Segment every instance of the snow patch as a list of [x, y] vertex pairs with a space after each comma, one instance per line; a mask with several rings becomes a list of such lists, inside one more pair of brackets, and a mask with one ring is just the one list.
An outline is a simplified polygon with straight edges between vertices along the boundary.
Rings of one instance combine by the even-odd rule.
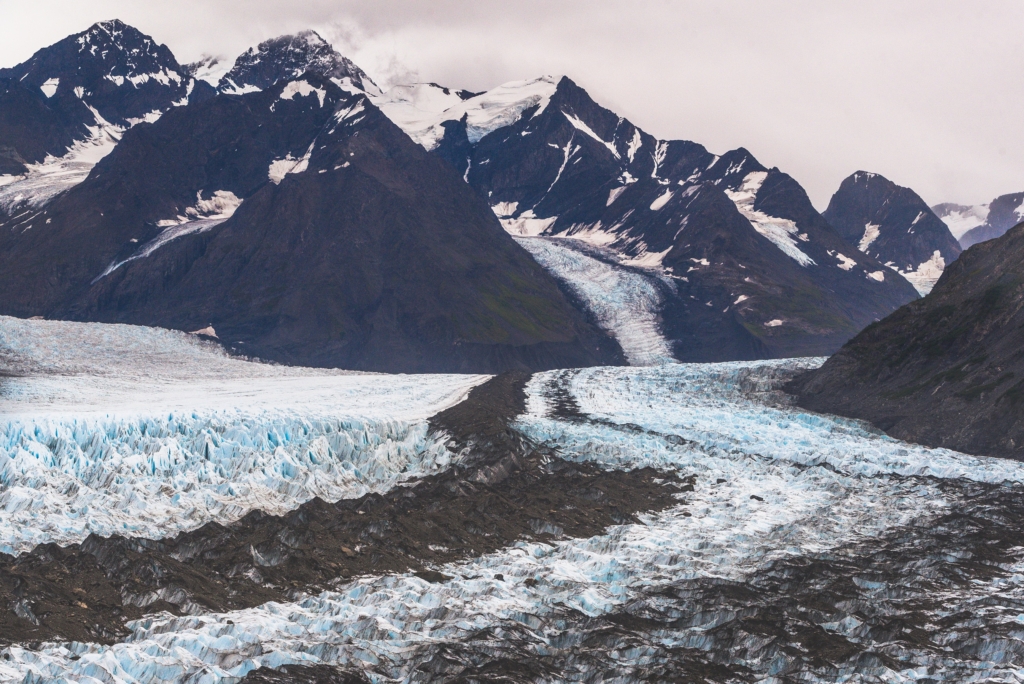
[[642, 145], [642, 138], [639, 129], [634, 129], [633, 137], [630, 141], [627, 151], [627, 155], [631, 164], [634, 160], [635, 155]]
[[667, 189], [664, 193], [653, 201], [650, 206], [650, 210], [657, 211], [663, 208], [673, 197], [673, 191]]
[[772, 242], [785, 254], [805, 267], [816, 263], [799, 248], [793, 236], [799, 234], [799, 229], [792, 220], [773, 217], [754, 209], [756, 195], [767, 176], [767, 172], [750, 172], [744, 178], [740, 188], [736, 190], [725, 189], [725, 192], [743, 216], [749, 221], [756, 231]]
[[607, 148], [617, 160], [621, 157], [613, 144], [599, 137], [587, 124], [577, 117], [562, 110], [562, 113], [566, 118], [574, 127], [595, 140]]
[[326, 89], [314, 87], [305, 80], [291, 81], [285, 86], [278, 99], [285, 100], [292, 100], [297, 96], [302, 97], [306, 97], [314, 93], [317, 95], [321, 107], [323, 107], [326, 94]]
[[858, 245], [859, 251], [866, 253], [868, 247], [879, 237], [879, 225], [868, 222], [865, 226], [865, 229], [862, 237]]
[[628, 186], [624, 185], [610, 190], [608, 198], [606, 202], [606, 207], [611, 206], [620, 195], [626, 190]]
[[884, 282], [885, 277], [884, 276], [884, 271], [877, 271], [873, 272], [866, 273], [867, 278], [874, 280], [878, 282]]
[[777, 327], [783, 325], [784, 321], [780, 319], [774, 319], [764, 323], [764, 327]]
[[286, 175], [301, 173], [307, 170], [309, 161], [316, 141], [310, 144], [305, 154], [301, 158], [296, 159], [289, 153], [285, 158], [272, 161], [269, 167], [268, 172], [269, 180], [275, 184], [280, 184]]
[[919, 264], [917, 268], [912, 271], [907, 272], [899, 271], [901, 275], [909, 281], [915, 288], [921, 296], [927, 295], [932, 289], [944, 270], [946, 264], [939, 250], [935, 250], [929, 260]]
[[52, 98], [58, 88], [60, 80], [59, 78], [50, 78], [41, 85], [40, 89], [47, 98]]
[[501, 218], [500, 222], [505, 230], [513, 236], [522, 236], [529, 237], [542, 235], [557, 221], [558, 217], [554, 216], [546, 218], [539, 218], [535, 216], [532, 210], [527, 210], [517, 217]]
[[848, 271], [852, 269], [856, 264], [855, 260], [845, 256], [841, 253], [836, 253], [836, 258], [839, 263], [839, 268], [843, 270]]
[[498, 202], [492, 206], [492, 210], [499, 219], [502, 219], [512, 217], [516, 214], [518, 207], [518, 202]]

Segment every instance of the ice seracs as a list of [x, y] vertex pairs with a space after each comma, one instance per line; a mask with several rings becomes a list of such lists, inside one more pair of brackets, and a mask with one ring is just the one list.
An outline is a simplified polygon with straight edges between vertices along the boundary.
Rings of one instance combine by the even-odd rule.
[[461, 400], [484, 375], [391, 376], [273, 366], [231, 358], [218, 348], [185, 333], [129, 326], [25, 320], [0, 317], [0, 352], [7, 370], [20, 376], [5, 386], [0, 405], [0, 478], [0, 550], [13, 554], [45, 542], [76, 543], [90, 534], [162, 537], [215, 520], [228, 523], [253, 509], [282, 514], [315, 496], [331, 500], [384, 490], [403, 480], [437, 471], [452, 462], [442, 436], [428, 436], [425, 418]]

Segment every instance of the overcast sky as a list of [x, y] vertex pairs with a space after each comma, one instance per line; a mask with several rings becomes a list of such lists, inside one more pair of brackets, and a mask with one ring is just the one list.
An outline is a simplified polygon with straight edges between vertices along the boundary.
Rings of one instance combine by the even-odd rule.
[[844, 177], [859, 169], [877, 172], [918, 191], [927, 202], [981, 203], [1003, 193], [1024, 191], [1024, 3], [1020, 0], [858, 0], [854, 3], [813, 0], [584, 0], [384, 0], [356, 2], [343, 0], [0, 0], [0, 65], [10, 66], [28, 58], [35, 50], [103, 19], [119, 18], [168, 45], [182, 63], [206, 53], [234, 56], [262, 39], [314, 27], [382, 85], [419, 80], [475, 90], [542, 74], [568, 74], [602, 104], [659, 138], [695, 139], [717, 154], [744, 145], [766, 166], [777, 166], [797, 178], [821, 210]]

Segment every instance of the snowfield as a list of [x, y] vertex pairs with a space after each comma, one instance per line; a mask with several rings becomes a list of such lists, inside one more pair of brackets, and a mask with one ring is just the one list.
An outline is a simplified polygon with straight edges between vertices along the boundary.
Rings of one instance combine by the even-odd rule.
[[0, 367], [17, 377], [0, 378], [0, 552], [21, 552], [48, 540], [64, 544], [80, 541], [90, 534], [162, 537], [212, 521], [229, 522], [256, 508], [279, 515], [316, 496], [331, 501], [388, 489], [400, 481], [446, 468], [451, 457], [440, 438], [428, 436], [426, 418], [462, 400], [485, 376], [448, 375], [416, 376], [368, 374], [276, 366], [231, 358], [215, 345], [185, 333], [131, 326], [24, 320], [0, 317]]
[[[990, 497], [1021, 498], [1024, 464], [911, 445], [886, 437], [854, 421], [807, 413], [788, 405], [776, 386], [795, 371], [819, 365], [819, 359], [720, 364], [670, 364], [641, 368], [592, 368], [535, 374], [527, 385], [528, 409], [514, 425], [524, 436], [556, 449], [561, 457], [621, 470], [647, 465], [696, 477], [693, 490], [679, 493], [679, 505], [588, 539], [524, 540], [503, 551], [437, 568], [450, 578], [434, 584], [408, 574], [364, 577], [291, 603], [271, 603], [247, 610], [177, 617], [162, 613], [131, 623], [131, 637], [113, 646], [80, 643], [6, 648], [0, 660], [3, 681], [235, 681], [256, 667], [322, 662], [362, 670], [374, 681], [428, 680], [438, 662], [488, 663], [499, 657], [537, 666], [533, 680], [594, 681], [596, 675], [627, 682], [677, 670], [688, 663], [740, 664], [751, 681], [780, 682], [783, 674], [805, 682], [1024, 681], [1024, 547], [1011, 544], [999, 564], [962, 580], [953, 572], [971, 557], [969, 534], [942, 532], [962, 517], [1003, 529]], [[454, 400], [478, 379], [376, 379], [336, 374], [378, 398], [389, 396], [395, 412], [408, 416]], [[831, 639], [865, 655], [823, 663], [800, 655], [805, 622], [817, 639]], [[444, 467], [442, 454], [410, 426], [403, 449], [438, 454], [428, 467]], [[26, 343], [22, 357], [38, 365], [48, 360], [63, 368], [84, 368], [82, 358], [53, 360]], [[171, 357], [197, 359], [213, 352], [198, 343], [171, 345], [163, 341]], [[778, 621], [779, 610], [795, 627], [781, 634], [757, 633], [758, 616]], [[337, 412], [377, 401], [342, 393], [332, 404]], [[213, 371], [230, 377], [239, 362], [218, 356]], [[893, 624], [910, 625], [928, 635], [905, 639]], [[885, 561], [897, 568], [883, 576]]]

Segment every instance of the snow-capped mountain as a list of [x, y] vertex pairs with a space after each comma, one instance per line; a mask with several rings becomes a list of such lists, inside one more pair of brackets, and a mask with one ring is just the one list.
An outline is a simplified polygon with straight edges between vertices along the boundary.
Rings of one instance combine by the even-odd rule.
[[283, 79], [293, 79], [306, 72], [314, 72], [331, 79], [340, 87], [359, 90], [369, 94], [377, 94], [381, 91], [364, 72], [350, 60], [340, 54], [315, 31], [307, 30], [294, 35], [286, 35], [265, 41], [245, 52], [236, 59], [232, 67], [218, 81], [218, 91], [228, 94], [242, 94], [266, 89]]
[[932, 208], [935, 213], [947, 223], [963, 249], [984, 241], [999, 237], [1024, 220], [1024, 193], [1013, 193], [998, 197], [989, 203], [980, 205], [961, 205], [949, 203], [939, 204]]
[[[660, 335], [673, 357], [684, 360], [715, 360], [832, 352], [861, 327], [917, 296], [903, 277], [845, 243], [815, 210], [799, 184], [777, 169], [767, 169], [743, 148], [718, 156], [694, 142], [658, 140], [596, 103], [569, 78], [543, 78], [506, 84], [473, 97], [439, 96], [436, 91], [415, 90], [421, 96], [397, 97], [382, 109], [416, 141], [454, 166], [466, 181], [486, 197], [506, 228], [586, 302], [588, 296], [623, 299], [623, 292], [598, 295], [585, 280], [602, 268], [581, 265], [577, 256], [565, 252], [583, 245], [602, 254], [606, 267], [633, 272], [622, 282], [647, 279], [650, 329]], [[576, 238], [539, 247], [528, 242], [533, 238]], [[600, 320], [596, 301], [589, 307]]]
[[224, 342], [252, 355], [296, 363], [396, 371], [421, 370], [493, 371], [511, 367], [546, 367], [618, 362], [618, 347], [572, 308], [551, 278], [505, 233], [485, 202], [446, 165], [415, 144], [362, 94], [340, 89], [330, 78], [310, 73], [247, 95], [224, 95], [169, 112], [154, 124], [132, 129], [85, 181], [45, 207], [0, 223], [0, 286], [4, 313], [139, 323], [188, 330], [211, 330]]
[[879, 174], [859, 171], [844, 179], [822, 216], [849, 242], [899, 272], [913, 284], [922, 295], [929, 292], [945, 268], [959, 256], [961, 248], [947, 226], [912, 189], [897, 185]]
[[214, 88], [193, 78], [181, 67], [167, 47], [118, 20], [102, 22], [36, 52], [27, 62], [0, 71], [0, 213], [10, 213], [20, 206], [41, 206], [53, 196], [84, 179], [94, 164], [115, 146], [122, 133], [135, 124], [154, 121], [170, 108], [213, 96]]

